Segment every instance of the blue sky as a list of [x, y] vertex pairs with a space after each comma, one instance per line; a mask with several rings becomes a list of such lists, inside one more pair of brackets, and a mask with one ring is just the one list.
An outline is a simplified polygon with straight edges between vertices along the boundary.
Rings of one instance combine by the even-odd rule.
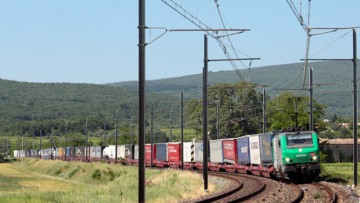
[[[132, 0], [18, 0], [10, 1], [0, 0], [0, 78], [12, 80], [32, 82], [59, 82], [92, 83], [98, 84], [134, 80], [138, 79], [138, 1]], [[294, 16], [285, 0], [270, 1], [266, 0], [218, 0], [227, 28], [248, 28], [252, 31], [231, 37], [236, 49], [251, 57], [260, 57], [261, 61], [253, 61], [252, 68], [277, 64], [298, 63], [305, 55], [305, 33]], [[201, 73], [203, 64], [203, 32], [172, 32], [165, 35], [157, 41], [147, 46], [146, 80], [159, 79]], [[356, 0], [335, 1], [331, 0], [312, 0], [310, 27], [339, 27], [360, 25], [360, 2]], [[313, 37], [310, 56], [323, 49], [315, 58], [351, 58], [352, 33], [345, 34], [349, 31], [343, 31], [325, 35]], [[165, 27], [169, 29], [196, 27], [171, 9], [159, 0], [147, 0], [146, 23], [148, 27]], [[220, 19], [213, 0], [174, 0], [208, 25], [214, 28], [221, 28]], [[209, 58], [224, 58], [221, 50], [214, 40], [209, 39]], [[229, 63], [211, 63], [209, 67], [210, 71], [233, 70]], [[147, 30], [147, 41], [154, 38], [162, 32], [161, 30]], [[306, 19], [308, 1], [303, 0], [302, 13]], [[300, 0], [294, 0], [295, 5], [300, 9]]]

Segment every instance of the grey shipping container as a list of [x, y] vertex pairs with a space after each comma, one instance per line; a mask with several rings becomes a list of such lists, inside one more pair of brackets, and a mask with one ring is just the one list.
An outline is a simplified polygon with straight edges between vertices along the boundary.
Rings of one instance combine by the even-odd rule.
[[134, 159], [134, 145], [132, 144], [126, 144], [125, 147], [125, 158], [130, 159]]
[[210, 155], [210, 162], [215, 163], [224, 163], [223, 153], [222, 146], [222, 140], [211, 140], [209, 141]]
[[60, 156], [60, 150], [61, 149], [57, 148], [55, 150], [55, 156], [58, 157]]
[[66, 147], [65, 152], [65, 156], [67, 157], [71, 157], [71, 147]]
[[90, 158], [96, 158], [96, 147], [95, 146], [91, 146], [90, 149]]
[[271, 133], [267, 133], [259, 135], [260, 140], [261, 156], [261, 160], [262, 164], [271, 164], [273, 160], [272, 157], [272, 152], [271, 143], [274, 135]]
[[94, 158], [101, 158], [102, 154], [102, 147], [101, 146], [97, 146], [96, 148], [95, 146], [95, 154]]
[[238, 160], [238, 164], [248, 164], [250, 163], [250, 159], [249, 142], [249, 137], [247, 136], [242, 136], [244, 137], [237, 138], [237, 150]]
[[165, 143], [159, 143], [154, 145], [156, 145], [157, 152], [156, 153], [156, 160], [159, 161], [168, 161], [167, 156], [168, 155], [167, 150], [167, 144]]

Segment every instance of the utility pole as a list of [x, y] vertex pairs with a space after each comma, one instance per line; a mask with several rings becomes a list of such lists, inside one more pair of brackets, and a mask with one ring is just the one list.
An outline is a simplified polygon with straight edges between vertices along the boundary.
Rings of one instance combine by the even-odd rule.
[[115, 115], [116, 119], [115, 117], [115, 150], [116, 148], [115, 153], [115, 164], [117, 164], [118, 156], [118, 149], [117, 151], [118, 145], [118, 112], [116, 109]]
[[353, 114], [354, 119], [353, 121], [354, 147], [353, 151], [354, 173], [354, 182], [355, 188], [358, 184], [358, 124], [357, 105], [357, 56], [357, 36], [356, 31], [357, 30], [353, 29], [353, 95], [354, 104], [353, 109], [354, 107]]
[[217, 139], [221, 138], [220, 137], [220, 100], [221, 99], [217, 100], [216, 105], [217, 103], [216, 110], [217, 120], [216, 124], [217, 132]]
[[133, 116], [132, 118], [131, 116], [131, 137], [130, 135], [131, 139], [131, 144], [133, 144], [134, 130]]
[[88, 144], [88, 119], [86, 119], [86, 139], [84, 152], [85, 154], [85, 161], [88, 162], [89, 161], [88, 158], [88, 150], [89, 152], [88, 147], [89, 149]]
[[146, 47], [145, 34], [146, 29], [145, 20], [145, 0], [139, 0], [139, 27], [138, 25], [139, 33], [139, 44], [138, 42], [139, 50], [139, 166], [138, 171], [139, 175], [138, 190], [138, 202], [141, 203], [145, 202], [145, 45]]
[[204, 190], [208, 192], [208, 144], [207, 133], [208, 129], [207, 122], [207, 111], [208, 106], [207, 102], [208, 90], [208, 81], [207, 83], [208, 77], [208, 39], [206, 33], [204, 36], [204, 58], [203, 79], [203, 150], [203, 170], [204, 186]]
[[313, 70], [312, 66], [309, 70], [309, 112], [310, 110], [309, 115], [309, 131], [313, 131]]
[[338, 27], [332, 28], [327, 27], [323, 28], [306, 28], [309, 30], [328, 30], [322, 33], [318, 33], [315, 35], [325, 34], [339, 30], [350, 30], [350, 28], [353, 32], [353, 41], [352, 45], [353, 49], [353, 57], [350, 59], [307, 59], [305, 60], [320, 61], [328, 60], [333, 61], [347, 61], [351, 60], [353, 63], [353, 81], [352, 79], [353, 85], [353, 134], [354, 138], [353, 151], [354, 179], [354, 186], [358, 186], [358, 127], [357, 122], [358, 124], [357, 105], [357, 72], [357, 38], [356, 29], [360, 27]]
[[30, 150], [29, 149], [28, 142], [28, 129], [26, 132], [26, 151]]
[[[180, 131], [181, 135], [180, 134], [181, 138], [181, 149], [182, 149], [181, 151], [183, 152], [184, 150], [183, 142], [184, 142], [183, 136], [184, 122], [184, 107], [183, 94], [183, 90], [180, 91], [181, 101], [180, 109], [181, 119], [181, 133]], [[181, 157], [181, 169], [184, 170], [184, 157], [183, 155], [184, 153], [182, 153]]]
[[53, 140], [52, 133], [53, 135], [52, 130], [52, 126], [50, 129], [50, 145], [51, 145], [50, 150], [50, 154], [51, 156], [50, 157], [52, 161], [53, 159]]
[[40, 147], [40, 152], [39, 150], [40, 160], [42, 157], [42, 130], [40, 127], [40, 145], [39, 143]]
[[24, 143], [23, 138], [24, 137], [22, 134], [22, 149], [20, 154], [21, 158], [21, 164], [23, 167], [23, 160], [25, 155], [24, 150], [24, 145], [23, 141]]
[[266, 122], [267, 124], [266, 111], [266, 88], [264, 85], [263, 90], [263, 133], [266, 133], [267, 126]]
[[150, 163], [152, 169], [153, 166], [153, 159], [154, 159], [153, 155], [153, 151], [154, 147], [153, 148], [154, 139], [153, 132], [154, 124], [153, 126], [154, 120], [154, 115], [153, 104], [152, 102], [150, 107], [151, 115], [151, 119], [150, 119], [151, 121], [150, 128], [151, 126], [150, 131], [150, 135], [151, 151], [151, 156], [150, 156], [151, 158]]
[[174, 141], [173, 140], [172, 133], [172, 109], [170, 112], [170, 142]]

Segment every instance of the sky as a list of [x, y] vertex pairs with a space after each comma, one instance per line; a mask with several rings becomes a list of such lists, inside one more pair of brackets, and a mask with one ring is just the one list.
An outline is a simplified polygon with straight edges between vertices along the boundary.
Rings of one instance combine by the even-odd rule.
[[[124, 81], [138, 80], [138, 1], [132, 0], [16, 0], [12, 1], [0, 0], [0, 78], [4, 79], [29, 82], [60, 82], [101, 84]], [[251, 57], [262, 59], [251, 62], [245, 60], [243, 65], [238, 62], [238, 69], [245, 69], [280, 64], [297, 63], [305, 57], [306, 43], [306, 34], [285, 0], [217, 0], [222, 18], [227, 28], [243, 28], [251, 31], [231, 36], [231, 40], [240, 58]], [[175, 77], [201, 73], [203, 65], [203, 32], [169, 32], [146, 47], [146, 79], [150, 80]], [[347, 27], [360, 25], [360, 2], [356, 0], [335, 1], [331, 0], [311, 0], [310, 27]], [[154, 28], [179, 29], [191, 29], [197, 27], [159, 0], [146, 0], [146, 25], [152, 29], [147, 30], [146, 41], [150, 42], [165, 31]], [[315, 58], [352, 58], [352, 32], [347, 30], [312, 37], [309, 56]], [[214, 28], [223, 28], [214, 0], [173, 0], [209, 27]], [[214, 39], [209, 38], [209, 59], [225, 59], [224, 54]], [[308, 10], [308, 0], [293, 0], [294, 4], [307, 22]], [[209, 71], [235, 70], [228, 62], [215, 62], [209, 64]], [[232, 53], [231, 48], [227, 46], [227, 52]]]

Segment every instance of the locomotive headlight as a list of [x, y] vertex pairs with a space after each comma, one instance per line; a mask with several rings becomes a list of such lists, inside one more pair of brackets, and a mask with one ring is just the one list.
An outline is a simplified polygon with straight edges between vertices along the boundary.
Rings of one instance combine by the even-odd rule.
[[311, 152], [310, 155], [311, 156], [311, 160], [316, 161], [318, 157], [316, 155], [314, 152]]
[[290, 158], [286, 158], [285, 160], [286, 162], [290, 162]]

